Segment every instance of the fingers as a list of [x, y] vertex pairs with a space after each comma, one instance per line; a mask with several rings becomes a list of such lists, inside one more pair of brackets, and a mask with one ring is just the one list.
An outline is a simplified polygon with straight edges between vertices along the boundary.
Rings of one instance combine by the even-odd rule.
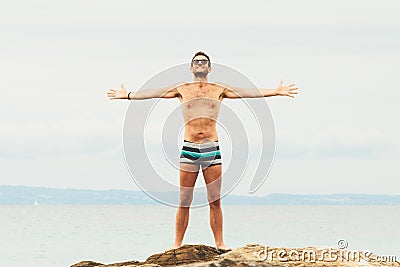
[[113, 89], [109, 89], [111, 90], [107, 92], [107, 95], [108, 97], [115, 96], [115, 94], [117, 91]]
[[299, 93], [297, 92], [291, 91], [286, 94], [284, 95], [292, 98], [294, 98], [294, 95]]
[[118, 99], [118, 97], [116, 97], [116, 90], [111, 89], [111, 90], [107, 92], [107, 98], [108, 96], [110, 100]]
[[121, 96], [116, 96], [116, 94], [120, 95], [120, 91], [125, 89], [124, 85], [121, 82], [121, 90], [110, 89], [107, 93], [107, 98], [108, 96], [110, 101], [111, 100], [122, 99]]
[[[295, 86], [295, 83], [291, 83], [293, 84], [289, 84], [288, 87]], [[283, 80], [280, 80], [280, 84], [282, 85], [283, 84]]]
[[111, 89], [107, 92], [107, 96], [110, 97], [115, 97], [115, 95], [117, 91], [118, 90], [112, 89]]

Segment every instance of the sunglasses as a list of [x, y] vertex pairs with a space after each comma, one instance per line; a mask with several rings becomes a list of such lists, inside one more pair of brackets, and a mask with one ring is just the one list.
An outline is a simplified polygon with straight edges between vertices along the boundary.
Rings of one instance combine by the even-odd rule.
[[202, 64], [207, 64], [208, 62], [208, 60], [204, 59], [202, 60], [193, 60], [193, 64], [197, 65]]

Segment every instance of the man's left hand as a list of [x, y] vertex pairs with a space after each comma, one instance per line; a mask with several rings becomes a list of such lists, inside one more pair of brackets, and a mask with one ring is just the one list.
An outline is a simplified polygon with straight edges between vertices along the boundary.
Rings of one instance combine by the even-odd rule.
[[291, 84], [287, 86], [283, 85], [283, 81], [281, 79], [279, 85], [276, 89], [276, 91], [277, 95], [284, 96], [288, 96], [294, 98], [294, 94], [296, 94], [298, 93], [297, 90], [299, 88], [295, 87], [294, 88], [295, 84]]

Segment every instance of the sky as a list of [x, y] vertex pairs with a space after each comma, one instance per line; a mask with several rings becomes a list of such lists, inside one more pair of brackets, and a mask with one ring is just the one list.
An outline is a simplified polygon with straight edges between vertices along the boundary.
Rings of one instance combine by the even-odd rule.
[[[131, 91], [137, 90], [159, 72], [189, 61], [196, 51], [205, 51], [215, 63], [222, 64], [239, 71], [260, 88], [276, 88], [282, 79], [286, 84], [295, 83], [299, 88], [299, 94], [293, 99], [286, 97], [271, 97], [266, 99], [274, 119], [276, 142], [276, 153], [268, 178], [255, 195], [282, 193], [305, 194], [354, 193], [379, 194], [399, 194], [400, 127], [398, 122], [400, 89], [397, 79], [400, 60], [400, 18], [397, 13], [399, 6], [398, 1], [249, 1], [236, 4], [231, 1], [70, 1], [58, 2], [46, 1], [14, 1], [2, 4], [0, 12], [0, 73], [0, 130], [0, 185], [18, 185], [89, 189], [121, 189], [138, 190], [125, 163], [123, 147], [123, 127], [126, 113], [131, 102], [124, 100], [109, 101], [106, 94], [110, 88], [119, 89], [121, 82]], [[240, 182], [232, 193], [247, 195], [251, 176]]]

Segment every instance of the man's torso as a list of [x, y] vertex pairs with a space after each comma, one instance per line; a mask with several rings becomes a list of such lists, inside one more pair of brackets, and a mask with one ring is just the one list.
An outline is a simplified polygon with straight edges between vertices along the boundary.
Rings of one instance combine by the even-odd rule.
[[224, 88], [216, 84], [203, 82], [196, 82], [194, 83], [187, 83], [180, 86], [177, 89], [179, 93], [179, 98], [185, 123], [185, 128], [184, 139], [193, 142], [200, 143], [202, 142], [217, 141], [218, 137], [216, 129], [216, 125]]

